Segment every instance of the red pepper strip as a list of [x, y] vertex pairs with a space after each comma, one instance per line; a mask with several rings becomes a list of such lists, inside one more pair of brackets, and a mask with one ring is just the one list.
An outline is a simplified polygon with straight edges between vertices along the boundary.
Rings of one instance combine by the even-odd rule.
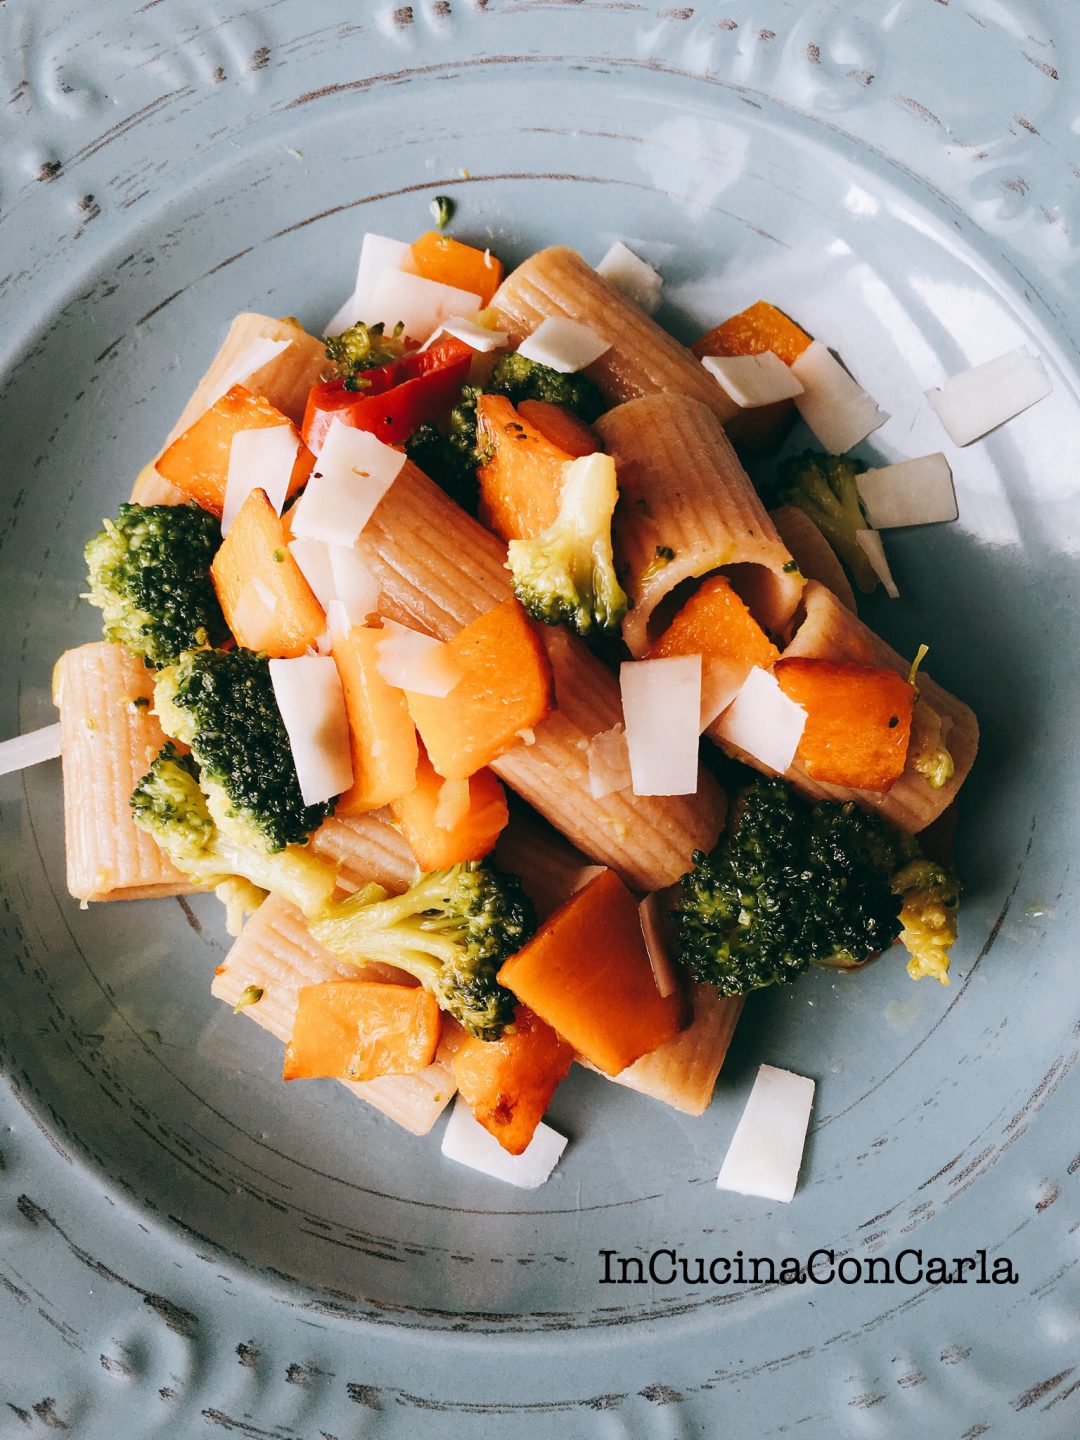
[[467, 380], [473, 349], [453, 337], [445, 336], [428, 349], [361, 373], [365, 388], [359, 391], [346, 388], [344, 381], [338, 380], [316, 384], [309, 393], [302, 430], [304, 443], [317, 454], [335, 417], [350, 427], [370, 431], [386, 444], [401, 444], [421, 423], [435, 418], [455, 403], [460, 387]]

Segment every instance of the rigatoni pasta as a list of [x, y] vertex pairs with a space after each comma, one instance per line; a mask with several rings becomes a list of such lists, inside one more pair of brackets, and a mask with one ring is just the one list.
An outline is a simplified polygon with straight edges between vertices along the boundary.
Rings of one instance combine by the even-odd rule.
[[790, 552], [804, 578], [820, 582], [833, 592], [846, 608], [854, 612], [856, 608], [854, 593], [841, 564], [825, 537], [805, 511], [794, 505], [782, 505], [770, 511], [769, 515], [781, 540]]

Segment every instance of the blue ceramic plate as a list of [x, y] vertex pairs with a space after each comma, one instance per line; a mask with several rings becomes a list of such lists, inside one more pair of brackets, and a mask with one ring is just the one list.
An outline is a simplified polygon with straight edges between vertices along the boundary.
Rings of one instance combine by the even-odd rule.
[[[79, 598], [82, 545], [170, 426], [233, 312], [249, 307], [321, 324], [348, 291], [362, 232], [418, 233], [435, 192], [457, 200], [456, 233], [514, 261], [547, 242], [569, 242], [594, 261], [619, 236], [661, 263], [669, 282], [663, 320], [681, 336], [766, 295], [836, 347], [891, 416], [867, 453], [895, 459], [945, 447], [956, 474], [960, 522], [889, 538], [903, 599], [869, 615], [905, 653], [928, 641], [935, 673], [980, 713], [986, 741], [964, 799], [958, 851], [967, 886], [952, 988], [911, 984], [893, 960], [853, 977], [823, 974], [751, 1002], [707, 1117], [691, 1121], [580, 1072], [558, 1094], [552, 1118], [573, 1140], [551, 1184], [526, 1195], [473, 1176], [356, 1104], [333, 1083], [283, 1089], [277, 1045], [209, 998], [209, 977], [225, 946], [217, 905], [201, 899], [79, 909], [64, 892], [59, 774], [52, 765], [2, 782], [2, 1048], [10, 1083], [0, 1099], [0, 1434], [66, 1427], [75, 1436], [484, 1437], [874, 1436], [1076, 1435], [1078, 1407], [1077, 1132], [1076, 797], [1078, 462], [1075, 109], [1067, 86], [1080, 60], [1066, 0], [893, 0], [893, 4], [731, 0], [727, 7], [481, 0], [207, 6], [192, 0], [8, 0], [0, 9], [0, 352], [4, 367], [0, 733], [49, 723], [53, 657], [95, 631]], [[602, 1285], [603, 1249], [627, 1256], [882, 1256], [1008, 1257], [1016, 1284]], [[814, 1076], [818, 1098], [801, 1187], [789, 1208], [715, 1192], [717, 1168], [762, 1059]], [[1026, 342], [1052, 373], [1053, 397], [969, 450], [951, 448], [921, 397], [946, 376]]]

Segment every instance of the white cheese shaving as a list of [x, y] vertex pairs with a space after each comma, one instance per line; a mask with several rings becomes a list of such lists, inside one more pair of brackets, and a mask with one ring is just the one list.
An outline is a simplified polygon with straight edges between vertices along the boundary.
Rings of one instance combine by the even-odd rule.
[[663, 279], [656, 269], [621, 241], [617, 240], [611, 246], [596, 267], [596, 272], [622, 294], [650, 315], [655, 314], [661, 304]]
[[351, 623], [362, 624], [370, 613], [377, 611], [381, 594], [381, 585], [355, 548], [330, 544], [328, 548], [333, 585], [334, 598], [343, 605]]
[[943, 387], [926, 391], [926, 397], [954, 443], [964, 446], [980, 438], [1050, 394], [1053, 387], [1040, 357], [1031, 353], [1025, 345], [951, 378]]
[[654, 892], [645, 897], [639, 904], [639, 922], [658, 993], [663, 999], [679, 990], [679, 978], [669, 950], [666, 929], [667, 921], [660, 895]]
[[336, 665], [332, 658], [308, 655], [289, 659], [270, 659], [269, 668], [274, 694], [288, 736], [304, 805], [311, 805], [323, 802], [349, 789], [353, 780], [349, 731], [343, 693]]
[[748, 1101], [733, 1137], [716, 1182], [717, 1188], [789, 1204], [795, 1194], [815, 1092], [815, 1081], [763, 1063], [760, 1068]]
[[450, 317], [472, 315], [481, 308], [481, 298], [474, 293], [398, 270], [384, 270], [374, 288], [364, 316], [368, 324], [383, 323], [388, 333], [397, 325], [403, 323], [405, 336], [418, 341], [428, 336]]
[[789, 367], [803, 387], [803, 393], [795, 397], [795, 403], [803, 419], [821, 445], [832, 454], [843, 454], [879, 427], [889, 418], [820, 341], [814, 341]]
[[233, 360], [210, 393], [206, 408], [210, 408], [235, 385], [243, 384], [288, 348], [293, 342], [287, 339], [275, 340], [264, 337], [253, 341]]
[[249, 494], [255, 489], [262, 489], [276, 513], [280, 515], [286, 499], [299, 448], [299, 437], [291, 424], [238, 431], [231, 441], [221, 521], [222, 536], [226, 535]]
[[704, 356], [701, 363], [736, 404], [745, 409], [752, 409], [797, 397], [803, 393], [804, 387], [791, 368], [771, 350], [759, 354], [732, 356]]
[[329, 606], [336, 597], [330, 561], [330, 547], [324, 541], [307, 538], [297, 538], [288, 543], [288, 549], [323, 610], [327, 611]]
[[336, 335], [366, 317], [365, 310], [383, 270], [401, 270], [409, 264], [411, 257], [411, 245], [391, 238], [369, 232], [363, 236], [354, 291], [326, 326], [323, 334]]
[[405, 455], [380, 441], [369, 432], [349, 427], [336, 417], [330, 425], [310, 479], [293, 512], [292, 531], [297, 538], [311, 538], [346, 547], [353, 545], [405, 463]]
[[884, 549], [881, 537], [876, 529], [860, 529], [855, 532], [855, 538], [889, 597], [893, 599], [899, 598], [899, 590], [893, 578]]
[[806, 711], [784, 694], [773, 674], [754, 666], [732, 703], [717, 722], [717, 736], [779, 774], [785, 773], [793, 762], [806, 722]]
[[610, 342], [604, 340], [589, 327], [564, 317], [548, 317], [519, 345], [518, 352], [522, 357], [547, 366], [561, 373], [576, 373], [595, 361], [610, 348]]
[[877, 530], [954, 521], [959, 517], [951, 470], [944, 454], [938, 452], [891, 465], [867, 470], [857, 477], [859, 495], [870, 526]]
[[487, 353], [500, 348], [505, 348], [509, 341], [509, 332], [488, 328], [465, 317], [452, 316], [441, 323], [432, 333], [420, 348], [425, 351], [443, 334], [448, 334], [468, 345], [475, 351]]
[[443, 1137], [441, 1151], [447, 1158], [493, 1178], [523, 1189], [536, 1189], [548, 1179], [566, 1147], [567, 1140], [543, 1122], [539, 1124], [526, 1150], [520, 1156], [513, 1156], [503, 1149], [495, 1138], [475, 1120], [464, 1101], [459, 1097], [456, 1101]]
[[702, 683], [700, 729], [703, 733], [732, 703], [748, 677], [751, 667], [745, 662], [706, 656], [702, 657]]
[[461, 680], [461, 671], [445, 643], [392, 621], [383, 619], [383, 636], [377, 644], [376, 670], [388, 684], [415, 693], [444, 699]]
[[698, 784], [699, 725], [701, 704], [701, 656], [696, 655], [623, 662], [620, 668], [620, 684], [633, 790], [637, 796], [695, 794]]
[[13, 773], [57, 757], [61, 754], [60, 724], [52, 725], [0, 742], [0, 775]]
[[617, 724], [609, 730], [593, 736], [588, 743], [587, 756], [590, 796], [595, 800], [603, 799], [608, 795], [628, 788], [631, 783], [630, 761], [625, 730], [622, 724]]

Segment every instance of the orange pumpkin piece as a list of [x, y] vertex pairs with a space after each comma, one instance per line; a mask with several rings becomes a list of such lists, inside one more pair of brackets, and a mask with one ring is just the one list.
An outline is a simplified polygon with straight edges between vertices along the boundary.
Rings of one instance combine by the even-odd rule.
[[525, 1151], [559, 1083], [565, 1078], [573, 1059], [573, 1050], [550, 1027], [524, 1005], [517, 1006], [514, 1030], [495, 1041], [483, 1041], [467, 1034], [453, 1057], [453, 1069], [459, 1092], [475, 1118], [509, 1154], [518, 1155]]
[[534, 626], [517, 600], [511, 598], [469, 624], [447, 643], [447, 658], [461, 671], [461, 678], [444, 698], [407, 692], [408, 707], [436, 772], [446, 779], [466, 779], [493, 761], [514, 743], [520, 731], [531, 729], [547, 716], [554, 701], [553, 678], [547, 654]]
[[416, 734], [403, 691], [387, 682], [377, 670], [377, 647], [384, 634], [381, 628], [356, 625], [334, 639], [331, 651], [341, 680], [349, 728], [353, 776], [353, 786], [336, 801], [335, 812], [338, 817], [359, 815], [381, 807], [407, 794], [416, 785], [418, 753]]
[[637, 900], [613, 871], [605, 870], [545, 921], [531, 941], [501, 966], [498, 979], [578, 1052], [606, 1074], [615, 1075], [674, 1036], [681, 1029], [682, 1003], [679, 995], [660, 997], [642, 933]]
[[[391, 802], [391, 812], [410, 847], [421, 871], [428, 872], [447, 868], [457, 863], [484, 858], [494, 847], [509, 818], [505, 790], [490, 769], [481, 769], [466, 780], [445, 780], [436, 772], [425, 754], [421, 752], [415, 772], [415, 787]], [[335, 813], [341, 813], [340, 801]]]
[[364, 1081], [387, 1075], [417, 1074], [433, 1063], [441, 1032], [441, 1015], [433, 994], [424, 988], [359, 980], [337, 980], [301, 987], [290, 1040], [286, 1048], [283, 1070], [283, 1079], [318, 1078]]
[[880, 792], [887, 791], [904, 771], [909, 743], [914, 699], [914, 688], [895, 671], [847, 662], [795, 658], [779, 660], [773, 672], [783, 692], [807, 711], [807, 721], [796, 755], [809, 776], [823, 783]]
[[241, 431], [286, 426], [295, 437], [298, 449], [288, 488], [288, 495], [292, 495], [307, 482], [314, 464], [314, 456], [301, 442], [300, 432], [290, 420], [267, 401], [236, 384], [171, 444], [156, 463], [158, 473], [205, 509], [220, 517], [223, 509], [232, 440]]
[[411, 245], [411, 260], [415, 272], [424, 278], [479, 295], [482, 307], [488, 307], [503, 278], [504, 270], [502, 262], [489, 251], [470, 246], [437, 231], [428, 231]]
[[265, 652], [272, 658], [292, 658], [303, 655], [325, 630], [325, 614], [289, 550], [285, 526], [261, 489], [249, 493], [211, 565], [212, 578], [225, 619], [238, 645]]
[[[771, 350], [789, 366], [810, 344], [812, 338], [777, 308], [764, 301], [759, 301], [706, 333], [689, 348], [699, 357], [707, 355], [733, 356], [756, 355]], [[764, 449], [778, 441], [794, 414], [794, 402], [784, 400], [738, 413], [726, 428], [734, 440], [753, 449]]]
[[604, 447], [600, 438], [592, 428], [566, 408], [553, 402], [535, 399], [526, 399], [519, 402], [517, 409], [519, 417], [538, 431], [543, 437], [570, 457], [577, 458], [602, 451]]
[[650, 658], [700, 654], [705, 659], [740, 662], [748, 669], [755, 667], [770, 669], [779, 658], [780, 653], [754, 618], [746, 604], [723, 576], [712, 576], [704, 581], [692, 595], [650, 650]]
[[479, 489], [479, 517], [482, 523], [504, 540], [536, 538], [556, 520], [562, 488], [563, 466], [575, 456], [547, 438], [540, 428], [523, 417], [505, 396], [482, 394], [477, 402], [477, 432], [479, 448], [490, 456], [477, 470]]

